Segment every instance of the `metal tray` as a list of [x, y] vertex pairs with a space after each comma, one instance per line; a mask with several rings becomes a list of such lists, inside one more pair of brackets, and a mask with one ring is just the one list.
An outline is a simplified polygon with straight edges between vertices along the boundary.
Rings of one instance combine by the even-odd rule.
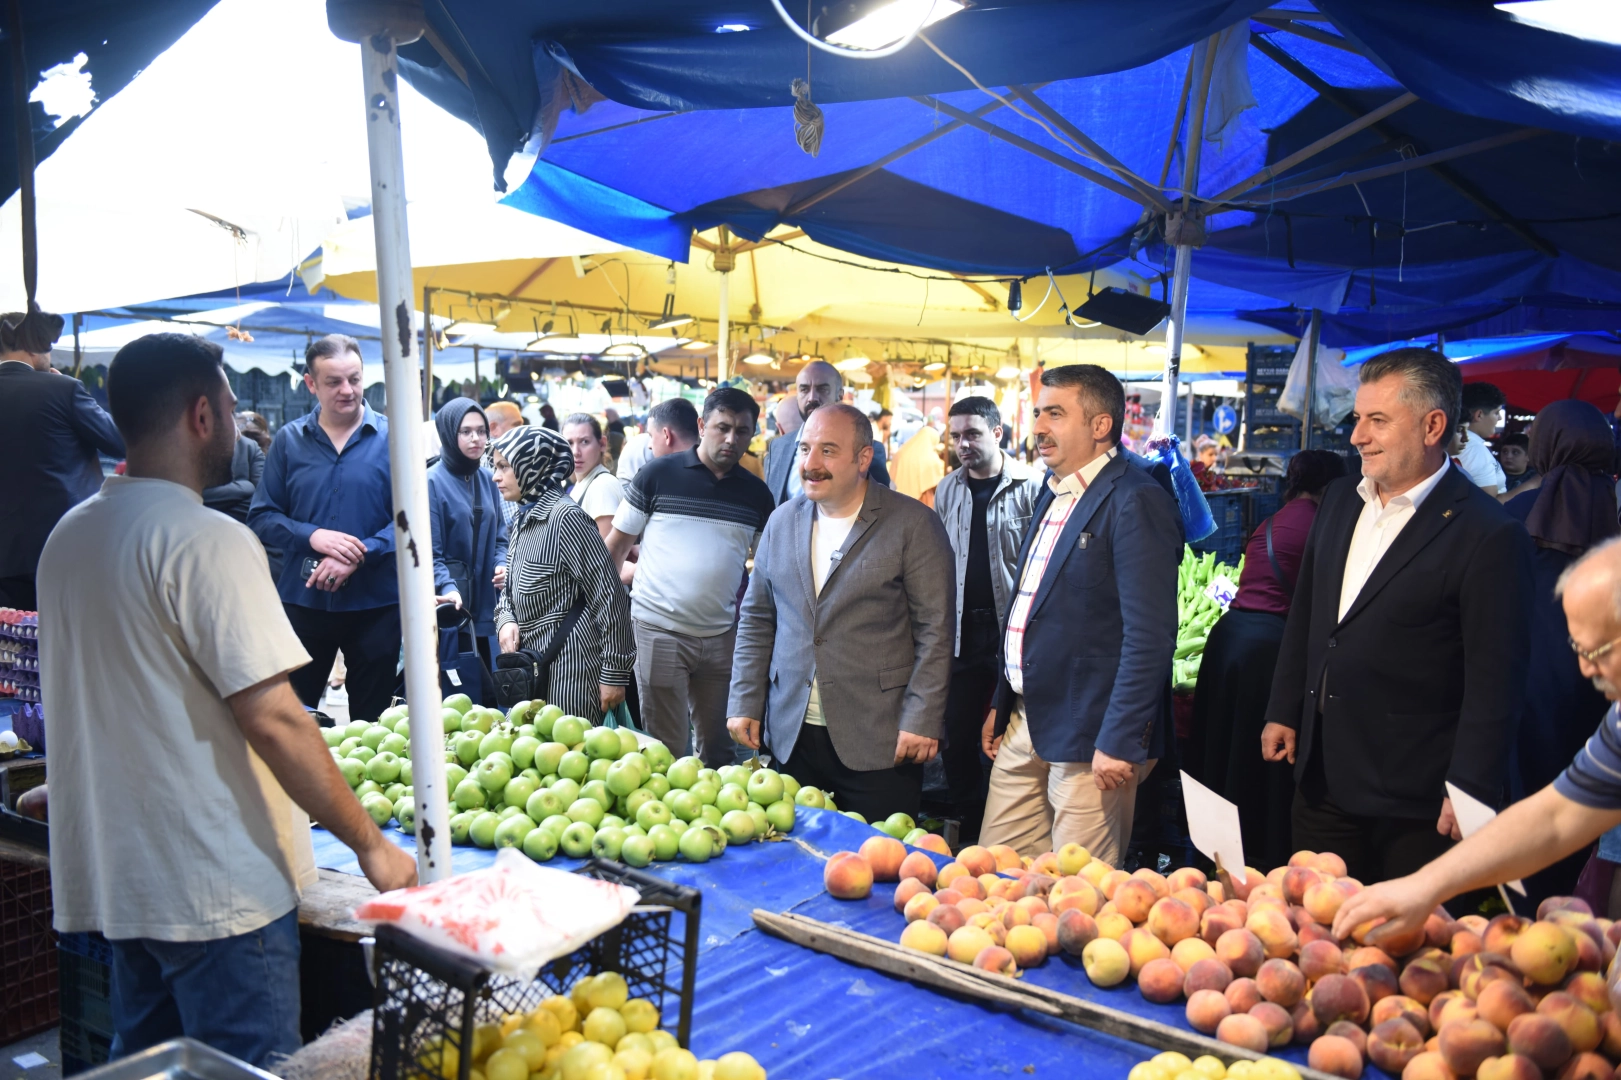
[[189, 1038], [182, 1037], [159, 1044], [139, 1053], [101, 1065], [79, 1074], [76, 1080], [278, 1080], [274, 1075]]

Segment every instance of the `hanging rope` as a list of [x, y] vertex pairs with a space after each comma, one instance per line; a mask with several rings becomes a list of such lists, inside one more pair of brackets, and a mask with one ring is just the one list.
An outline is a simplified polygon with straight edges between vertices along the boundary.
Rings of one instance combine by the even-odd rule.
[[822, 110], [811, 100], [809, 83], [805, 80], [795, 78], [790, 86], [796, 100], [793, 109], [796, 141], [802, 150], [814, 157], [819, 156], [824, 130], [824, 116]]

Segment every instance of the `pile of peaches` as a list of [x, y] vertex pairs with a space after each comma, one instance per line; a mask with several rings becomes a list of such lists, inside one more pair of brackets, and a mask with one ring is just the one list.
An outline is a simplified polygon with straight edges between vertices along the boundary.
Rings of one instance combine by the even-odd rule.
[[1011, 976], [1060, 954], [1078, 958], [1093, 984], [1110, 987], [1132, 977], [1146, 1000], [1166, 1004], [1184, 1000], [1189, 1025], [1222, 1041], [1261, 1053], [1291, 1044], [1308, 1046], [1311, 1067], [1352, 1080], [1362, 1075], [1365, 1060], [1404, 1080], [1621, 1080], [1621, 1017], [1613, 1012], [1603, 973], [1615, 952], [1621, 924], [1597, 918], [1576, 898], [1549, 898], [1533, 920], [1513, 915], [1452, 917], [1439, 907], [1419, 929], [1400, 938], [1369, 923], [1341, 941], [1329, 931], [1340, 905], [1361, 887], [1334, 853], [1299, 852], [1268, 875], [1249, 867], [1231, 891], [1190, 866], [1163, 876], [1147, 868], [1129, 874], [1094, 859], [1077, 844], [1025, 861], [1007, 847], [966, 847], [945, 867], [880, 836], [827, 869], [830, 892], [849, 878], [898, 882], [893, 901], [909, 922], [899, 939], [904, 946]]

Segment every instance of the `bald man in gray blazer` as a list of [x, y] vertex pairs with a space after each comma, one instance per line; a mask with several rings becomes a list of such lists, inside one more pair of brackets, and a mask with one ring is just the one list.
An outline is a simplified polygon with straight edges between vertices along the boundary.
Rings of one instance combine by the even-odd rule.
[[873, 453], [871, 421], [851, 406], [836, 404], [817, 409], [806, 422], [795, 467], [801, 471], [804, 493], [783, 503], [769, 520], [756, 549], [755, 567], [742, 607], [734, 657], [728, 725], [736, 741], [753, 749], [767, 748], [781, 767], [802, 783], [834, 792], [838, 806], [877, 822], [896, 812], [918, 814], [923, 765], [938, 752], [954, 646], [955, 580], [952, 549], [940, 519], [929, 507], [867, 478]]

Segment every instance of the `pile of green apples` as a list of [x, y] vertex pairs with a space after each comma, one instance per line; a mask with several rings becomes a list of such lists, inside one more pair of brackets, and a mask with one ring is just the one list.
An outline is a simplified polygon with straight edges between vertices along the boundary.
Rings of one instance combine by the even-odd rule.
[[[556, 856], [608, 858], [638, 867], [679, 858], [702, 864], [728, 848], [792, 832], [797, 805], [838, 810], [832, 796], [755, 762], [708, 770], [696, 756], [676, 759], [664, 744], [629, 730], [595, 726], [542, 701], [519, 702], [507, 713], [474, 705], [465, 694], [447, 696], [442, 707], [452, 843], [487, 848], [517, 847], [537, 862]], [[409, 754], [407, 705], [387, 709], [374, 724], [361, 721], [323, 730], [336, 762], [366, 810], [381, 828], [393, 820], [406, 834], [414, 834], [416, 815]]]

